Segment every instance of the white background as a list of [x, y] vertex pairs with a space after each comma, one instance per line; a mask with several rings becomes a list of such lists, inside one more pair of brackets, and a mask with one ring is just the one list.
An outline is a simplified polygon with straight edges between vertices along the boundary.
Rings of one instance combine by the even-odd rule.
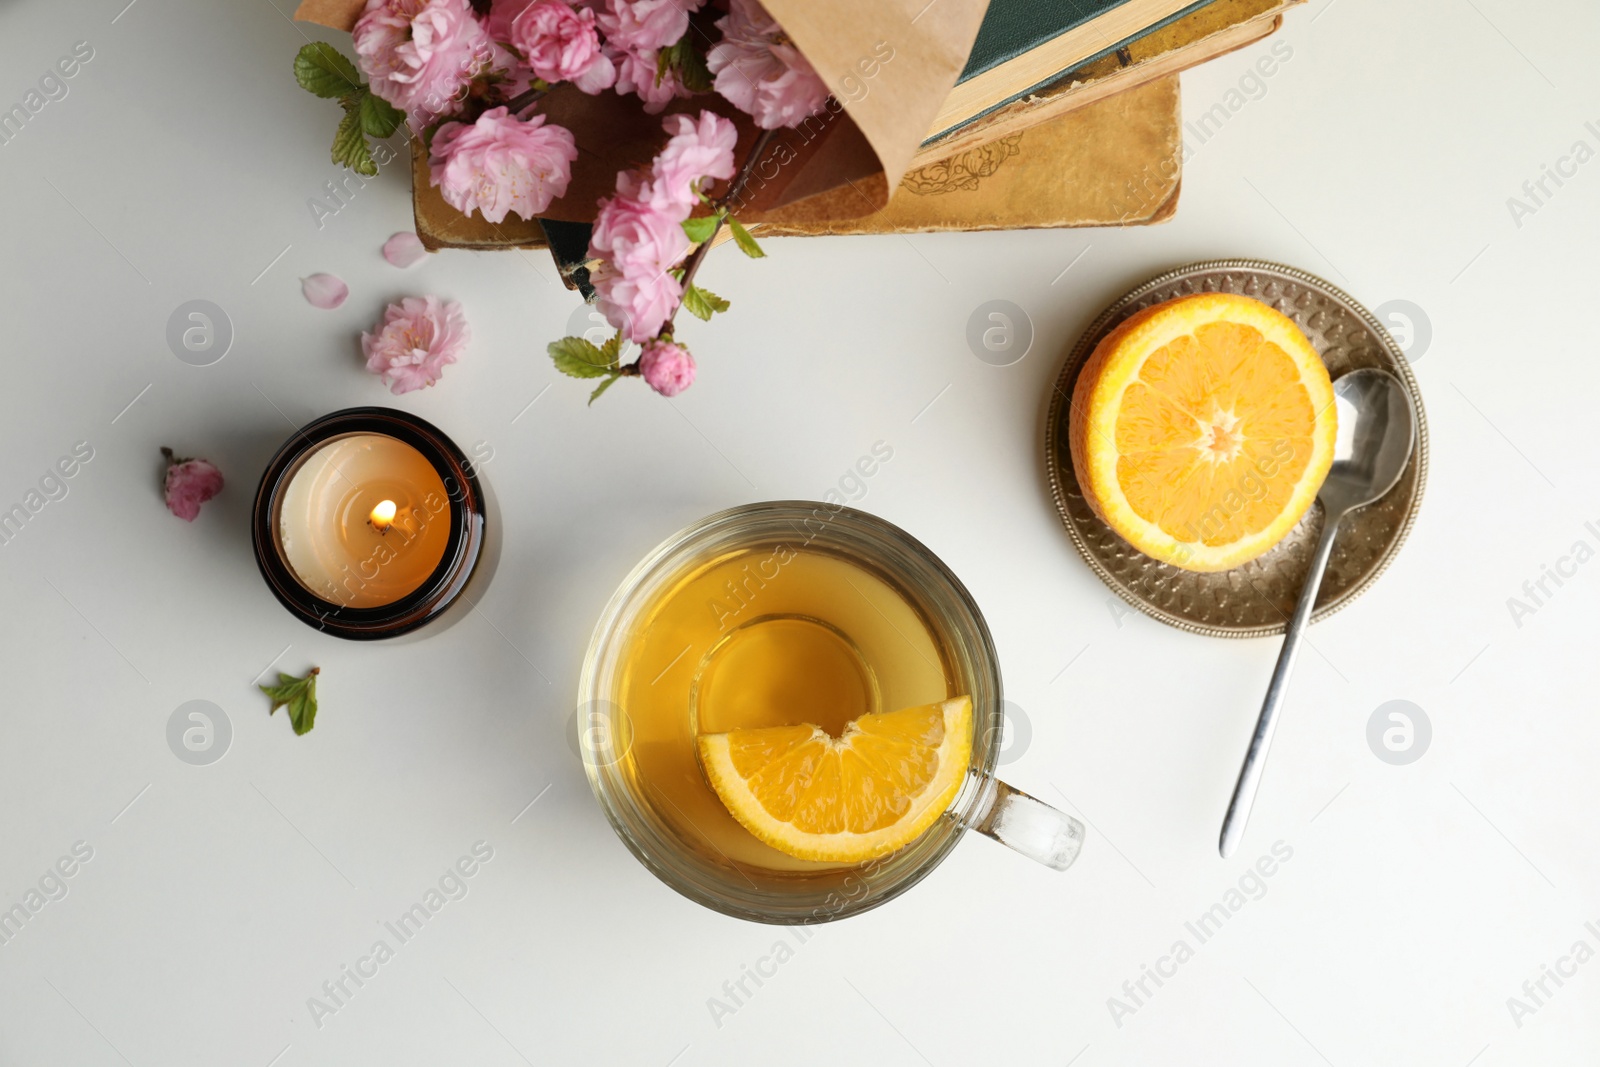
[[[628, 381], [586, 410], [587, 386], [556, 376], [543, 352], [577, 305], [544, 255], [445, 253], [404, 274], [382, 260], [381, 243], [410, 224], [408, 173], [394, 166], [318, 229], [306, 202], [340, 174], [326, 160], [337, 108], [296, 88], [289, 67], [303, 34], [268, 0], [13, 1], [0, 10], [0, 105], [10, 107], [78, 40], [95, 56], [0, 154], [1, 509], [19, 501], [58, 458], [88, 440], [95, 456], [11, 543], [1, 546], [0, 907], [10, 907], [79, 840], [94, 856], [0, 953], [0, 1063], [37, 1065], [742, 1064], [1507, 1064], [1592, 1062], [1600, 1035], [1600, 962], [1590, 961], [1519, 1019], [1506, 1004], [1600, 921], [1594, 644], [1600, 563], [1586, 563], [1518, 627], [1506, 603], [1600, 521], [1593, 443], [1600, 162], [1589, 162], [1518, 227], [1506, 201], [1581, 139], [1600, 149], [1600, 13], [1580, 0], [1526, 7], [1506, 0], [1320, 0], [1287, 16], [1292, 58], [1189, 159], [1176, 220], [1150, 229], [771, 241], [763, 263], [720, 251], [701, 277], [734, 304], [715, 324], [686, 323], [701, 380], [671, 403]], [[611, 834], [566, 739], [581, 656], [599, 608], [637, 557], [684, 523], [740, 501], [825, 494], [880, 439], [895, 449], [861, 503], [927, 542], [983, 604], [1032, 740], [1006, 767], [1007, 778], [1092, 824], [1077, 867], [1060, 875], [974, 837], [907, 898], [815, 934], [719, 1027], [707, 1002], [790, 934], [704, 912], [656, 882]], [[1424, 309], [1432, 343], [1413, 349], [1435, 450], [1421, 519], [1395, 566], [1363, 599], [1310, 633], [1248, 836], [1232, 862], [1218, 860], [1214, 841], [1278, 642], [1205, 640], [1126, 614], [1074, 554], [1050, 503], [1039, 447], [1048, 385], [1078, 333], [1111, 299], [1172, 265], [1225, 255], [1276, 259], [1324, 275], [1373, 307], [1403, 299]], [[378, 403], [422, 414], [467, 446], [488, 443], [507, 551], [480, 614], [420, 644], [357, 646], [313, 633], [274, 602], [249, 555], [248, 512], [259, 471], [295, 425], [342, 406]], [[356, 338], [394, 297], [430, 292], [462, 301], [474, 332], [470, 352], [431, 390], [394, 399], [360, 365]], [[494, 854], [454, 901], [319, 1029], [306, 1003], [480, 839]], [[1107, 1002], [1157, 960], [1280, 839], [1294, 854], [1195, 956], [1120, 1020]], [[963, 339], [969, 313], [994, 297], [1026, 308], [1037, 334], [1030, 355], [1007, 369], [980, 363]], [[159, 445], [215, 460], [228, 486], [191, 526], [162, 508]], [[194, 297], [225, 308], [237, 337], [216, 366], [186, 366], [164, 342], [168, 314]], [[234, 738], [220, 763], [190, 767], [167, 748], [167, 718], [192, 698], [225, 708]], [[1434, 740], [1419, 762], [1391, 767], [1367, 747], [1368, 716], [1394, 698], [1424, 708]], [[315, 732], [299, 738], [251, 687], [270, 663], [296, 673], [320, 664], [322, 709]], [[1188, 115], [1222, 101], [1270, 41], [1183, 76]], [[353, 295], [334, 313], [309, 307], [297, 279], [319, 270], [345, 277]]]

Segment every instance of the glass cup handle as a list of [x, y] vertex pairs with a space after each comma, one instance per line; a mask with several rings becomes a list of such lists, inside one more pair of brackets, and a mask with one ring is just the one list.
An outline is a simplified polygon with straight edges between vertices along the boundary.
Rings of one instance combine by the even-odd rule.
[[1080, 821], [997, 779], [987, 778], [982, 782], [985, 794], [964, 824], [977, 831], [1038, 862], [1057, 870], [1066, 870], [1075, 861], [1083, 845], [1084, 827]]

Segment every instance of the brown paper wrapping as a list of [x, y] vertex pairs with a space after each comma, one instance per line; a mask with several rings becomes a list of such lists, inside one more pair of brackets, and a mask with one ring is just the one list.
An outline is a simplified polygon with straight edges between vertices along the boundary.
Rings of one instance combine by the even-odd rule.
[[[799, 46], [875, 152], [888, 186], [897, 186], [940, 107], [964, 67], [989, 3], [984, 0], [764, 0], [764, 5]], [[883, 46], [893, 50], [889, 62], [875, 62]]]
[[302, 0], [294, 14], [295, 19], [314, 23], [347, 32], [351, 31], [365, 6], [365, 0]]
[[[932, 118], [962, 70], [988, 0], [883, 0], [770, 0], [765, 4], [814, 65], [843, 110], [825, 110], [794, 129], [779, 131], [749, 187], [743, 203], [753, 211], [775, 210], [847, 185], [855, 189], [849, 201], [862, 216], [881, 210], [908, 167]], [[549, 206], [545, 217], [575, 221], [592, 221], [600, 198], [613, 192], [617, 172], [647, 163], [662, 142], [661, 117], [644, 114], [636, 98], [609, 93], [591, 97], [561, 84], [540, 101], [539, 111], [574, 132], [579, 154], [566, 195]], [[294, 17], [349, 32], [365, 5], [364, 0], [302, 0]], [[739, 153], [747, 152], [759, 133], [749, 118], [714, 93], [671, 104], [666, 113], [712, 110], [734, 120], [740, 131]], [[710, 23], [719, 14], [709, 8], [697, 14], [690, 32], [716, 34]]]

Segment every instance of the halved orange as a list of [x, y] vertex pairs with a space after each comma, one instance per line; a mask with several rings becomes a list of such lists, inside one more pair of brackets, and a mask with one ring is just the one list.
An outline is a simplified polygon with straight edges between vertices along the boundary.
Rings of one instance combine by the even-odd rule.
[[1090, 507], [1122, 537], [1147, 556], [1193, 571], [1225, 571], [1260, 556], [1282, 540], [1310, 507], [1331, 465], [1337, 420], [1330, 378], [1318, 353], [1294, 321], [1260, 301], [1236, 294], [1206, 293], [1173, 300], [1134, 314], [1099, 343], [1077, 379], [1069, 420], [1069, 446], [1079, 484]]
[[701, 735], [698, 740], [702, 762], [712, 786], [731, 814], [757, 838], [791, 856], [814, 861], [854, 863], [884, 855], [908, 844], [930, 827], [952, 802], [968, 769], [972, 740], [972, 700], [964, 696], [942, 702], [859, 716], [836, 739], [814, 725], [770, 727]]

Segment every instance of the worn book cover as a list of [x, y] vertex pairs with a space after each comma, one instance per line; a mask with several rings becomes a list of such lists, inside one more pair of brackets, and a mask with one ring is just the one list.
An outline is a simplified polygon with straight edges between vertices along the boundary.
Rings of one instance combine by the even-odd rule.
[[1181, 175], [1182, 151], [1179, 79], [1171, 75], [908, 172], [885, 208], [864, 217], [830, 216], [828, 209], [852, 194], [847, 187], [764, 215], [755, 232], [762, 235], [803, 235], [928, 232], [932, 231], [1142, 225], [1164, 221], [1176, 210]]

